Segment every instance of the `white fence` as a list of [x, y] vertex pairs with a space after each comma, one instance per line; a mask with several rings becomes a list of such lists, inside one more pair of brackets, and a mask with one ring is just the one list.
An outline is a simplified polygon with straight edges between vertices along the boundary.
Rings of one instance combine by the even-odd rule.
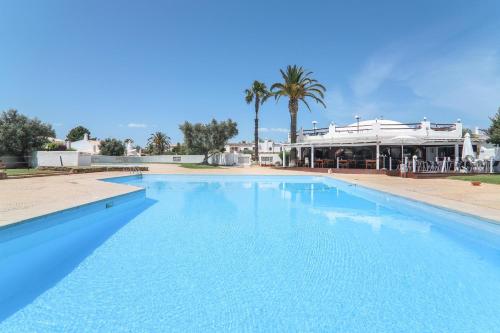
[[33, 156], [31, 163], [33, 167], [42, 167], [46, 166], [57, 167], [65, 166], [63, 167], [74, 166], [78, 167], [85, 166], [91, 166], [91, 155], [87, 153], [80, 152], [74, 151], [37, 151]]
[[259, 164], [262, 165], [270, 166], [271, 165], [273, 166], [282, 164], [282, 160], [280, 154], [274, 153], [273, 154], [269, 153], [260, 153], [259, 156]]
[[229, 153], [218, 153], [210, 157], [209, 162], [211, 164], [221, 165], [226, 166], [247, 166], [251, 165], [251, 154]]
[[199, 163], [203, 162], [204, 156], [202, 155], [162, 155], [140, 156], [114, 156], [96, 155], [92, 155], [92, 164], [127, 164], [150, 163]]
[[[162, 155], [140, 156], [114, 156], [92, 155], [92, 164], [129, 164], [152, 163], [202, 163], [204, 159], [204, 155]], [[246, 166], [251, 164], [251, 155], [247, 154], [229, 153], [219, 153], [210, 157], [208, 162], [211, 164], [230, 166], [237, 165]]]

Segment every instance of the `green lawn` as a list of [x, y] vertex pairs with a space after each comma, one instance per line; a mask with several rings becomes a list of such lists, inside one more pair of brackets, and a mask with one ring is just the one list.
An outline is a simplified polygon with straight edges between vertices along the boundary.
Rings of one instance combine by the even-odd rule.
[[453, 176], [448, 178], [453, 179], [465, 181], [479, 181], [483, 183], [498, 184], [500, 185], [500, 174], [494, 174], [490, 175], [473, 175]]
[[7, 176], [13, 176], [28, 175], [39, 174], [37, 173], [49, 174], [54, 172], [56, 171], [50, 170], [40, 170], [33, 168], [27, 169], [29, 168], [16, 168], [14, 169], [6, 169]]
[[213, 169], [220, 168], [220, 166], [212, 165], [208, 165], [193, 163], [181, 163], [183, 164], [178, 164], [182, 167], [190, 169]]
[[12, 176], [24, 174], [33, 174], [39, 172], [37, 169], [18, 168], [17, 168], [15, 169], [6, 169], [6, 172], [8, 176]]

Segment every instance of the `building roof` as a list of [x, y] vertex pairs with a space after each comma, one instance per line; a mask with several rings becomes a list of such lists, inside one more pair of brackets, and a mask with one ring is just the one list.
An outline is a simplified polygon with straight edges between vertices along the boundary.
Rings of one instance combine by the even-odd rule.
[[[397, 121], [385, 119], [370, 119], [372, 120], [368, 120], [360, 121], [359, 124], [360, 126], [364, 126], [376, 124], [377, 123], [383, 125], [401, 125], [401, 127], [409, 128], [408, 126], [403, 124], [403, 123]], [[358, 124], [357, 122], [349, 125], [347, 126], [357, 126]]]

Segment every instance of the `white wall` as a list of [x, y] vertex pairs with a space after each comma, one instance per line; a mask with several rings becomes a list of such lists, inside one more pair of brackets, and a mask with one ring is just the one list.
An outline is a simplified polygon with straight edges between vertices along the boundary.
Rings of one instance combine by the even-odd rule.
[[91, 166], [91, 154], [74, 151], [38, 151], [34, 156], [32, 163], [34, 167], [41, 166], [41, 167], [46, 166], [58, 167], [62, 166], [66, 167], [87, 166]]
[[259, 154], [259, 163], [262, 165], [273, 165], [277, 164], [277, 163], [281, 165], [282, 163], [281, 154], [271, 154], [273, 153], [265, 154], [261, 154], [263, 153]]
[[[202, 155], [163, 155], [141, 156], [115, 156], [91, 155], [91, 164], [117, 164], [122, 163], [127, 164], [150, 163], [199, 163], [203, 162], [204, 156]], [[251, 165], [251, 154], [223, 153], [214, 155], [209, 159], [209, 163], [229, 166], [232, 165]]]
[[115, 156], [95, 155], [91, 155], [92, 164], [107, 164], [126, 163], [130, 164], [143, 163], [199, 163], [203, 162], [204, 156], [202, 155], [162, 155], [140, 156]]

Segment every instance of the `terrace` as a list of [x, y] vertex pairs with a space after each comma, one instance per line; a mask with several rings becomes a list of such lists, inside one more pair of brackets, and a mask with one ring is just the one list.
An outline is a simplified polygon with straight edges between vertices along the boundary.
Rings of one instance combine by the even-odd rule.
[[[363, 121], [345, 126], [339, 126], [332, 122], [328, 128], [317, 128], [301, 130], [298, 135], [296, 144], [285, 144], [286, 149], [297, 149], [297, 161], [291, 161], [290, 166], [296, 167], [377, 170], [400, 170], [418, 172], [455, 172], [467, 167], [469, 172], [493, 172], [495, 162], [489, 159], [474, 165], [467, 165], [461, 162], [464, 158], [462, 153], [464, 142], [462, 122], [458, 120], [454, 123], [433, 123], [424, 118], [421, 122], [405, 123], [389, 120], [379, 119]], [[478, 157], [481, 146], [485, 144], [485, 138], [479, 134], [472, 136], [471, 141], [474, 158]]]

